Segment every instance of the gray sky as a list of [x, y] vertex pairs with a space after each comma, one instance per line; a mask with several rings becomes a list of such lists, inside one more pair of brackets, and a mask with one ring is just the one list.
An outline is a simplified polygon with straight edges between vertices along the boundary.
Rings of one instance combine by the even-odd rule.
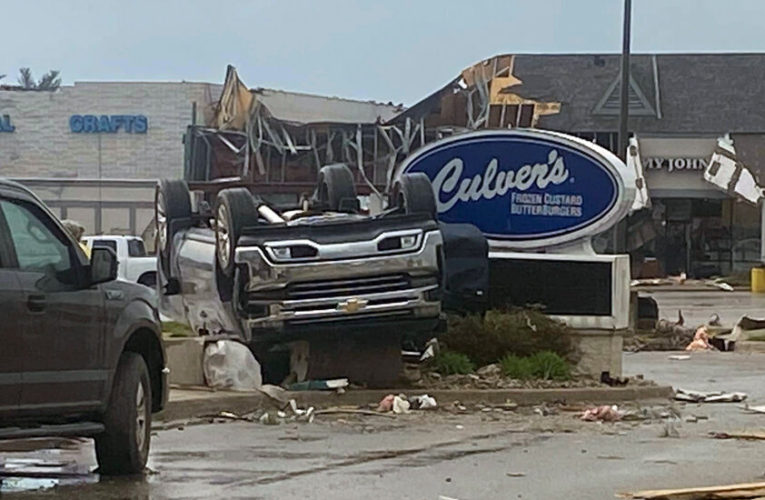
[[[198, 81], [222, 82], [227, 63], [234, 64], [247, 85], [354, 98], [413, 103], [445, 84], [467, 66], [498, 53], [522, 53], [619, 52], [621, 47], [622, 0], [241, 0], [235, 1], [189, 0], [0, 0], [0, 73], [7, 73], [6, 82], [15, 83], [19, 66], [30, 66], [37, 77], [49, 69], [61, 69], [65, 83], [87, 80]], [[765, 0], [633, 0], [633, 48], [635, 52], [765, 51], [762, 23], [765, 18]]]

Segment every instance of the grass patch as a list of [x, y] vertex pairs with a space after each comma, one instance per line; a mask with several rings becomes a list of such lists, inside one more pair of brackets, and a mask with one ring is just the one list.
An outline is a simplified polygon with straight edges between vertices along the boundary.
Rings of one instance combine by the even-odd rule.
[[164, 336], [169, 337], [190, 337], [195, 336], [193, 332], [190, 327], [184, 324], [173, 321], [168, 322], [163, 322], [162, 327]]
[[530, 356], [517, 356], [512, 354], [508, 354], [500, 360], [500, 364], [505, 375], [511, 378], [524, 380], [531, 379], [556, 380], [567, 380], [571, 378], [570, 367], [566, 360], [556, 353], [549, 351], [542, 351]]
[[497, 362], [507, 354], [525, 357], [531, 356], [542, 351], [551, 351], [564, 358], [572, 353], [572, 343], [569, 328], [563, 323], [545, 316], [539, 309], [513, 309], [508, 311], [496, 310], [488, 311], [484, 317], [473, 315], [462, 317], [450, 316], [447, 331], [440, 339], [449, 350], [465, 354], [477, 367]]
[[435, 371], [443, 375], [463, 374], [467, 374], [471, 373], [475, 370], [475, 366], [466, 354], [447, 350], [441, 350], [433, 359], [430, 363], [430, 367]]

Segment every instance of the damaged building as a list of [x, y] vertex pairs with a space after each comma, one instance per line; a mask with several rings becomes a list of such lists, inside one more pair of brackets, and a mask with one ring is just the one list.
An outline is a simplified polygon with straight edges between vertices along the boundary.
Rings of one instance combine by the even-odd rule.
[[[202, 83], [78, 83], [53, 92], [0, 91], [0, 176], [22, 178], [62, 215], [82, 219], [90, 233], [119, 232], [148, 235], [156, 178], [185, 176], [188, 180], [246, 183], [272, 203], [290, 205], [312, 189], [320, 166], [341, 161], [352, 167], [363, 206], [374, 209], [391, 183], [394, 167], [415, 150], [438, 139], [469, 130], [515, 127], [536, 127], [580, 136], [616, 151], [621, 73], [619, 55], [501, 55], [470, 66], [420, 101], [406, 106], [247, 87], [229, 66], [223, 85]], [[726, 194], [704, 180], [704, 171], [720, 137], [728, 136], [739, 159], [762, 185], [765, 166], [765, 117], [758, 109], [765, 101], [765, 91], [760, 84], [765, 68], [765, 54], [642, 54], [632, 56], [629, 101], [633, 158], [639, 159], [645, 186], [641, 208], [630, 215], [628, 226], [595, 239], [598, 252], [630, 251], [634, 277], [684, 273], [698, 277], [746, 270], [760, 262], [760, 208], [739, 197]]]
[[[245, 87], [230, 67], [211, 129], [196, 129], [194, 146], [203, 149], [186, 168], [192, 179], [203, 180], [211, 176], [210, 168], [231, 168], [227, 173], [214, 172], [212, 177], [241, 175], [261, 193], [293, 204], [303, 191], [312, 186], [320, 165], [341, 161], [354, 167], [359, 191], [370, 196], [370, 204], [389, 187], [394, 167], [416, 148], [440, 138], [467, 130], [515, 127], [535, 127], [567, 133], [591, 140], [617, 153], [620, 85], [619, 55], [501, 55], [470, 66], [437, 91], [405, 109], [359, 117], [355, 120], [337, 120], [328, 111], [299, 113], [267, 104], [268, 94]], [[633, 55], [628, 94], [633, 153], [640, 161], [644, 183], [642, 207], [630, 216], [627, 227], [595, 239], [597, 251], [629, 251], [633, 257], [633, 276], [652, 276], [685, 273], [696, 278], [744, 271], [760, 262], [760, 209], [737, 196], [725, 194], [704, 179], [704, 172], [720, 136], [731, 138], [739, 158], [759, 181], [765, 167], [765, 117], [757, 110], [765, 101], [765, 93], [760, 84], [765, 54], [663, 54], [659, 55]]]

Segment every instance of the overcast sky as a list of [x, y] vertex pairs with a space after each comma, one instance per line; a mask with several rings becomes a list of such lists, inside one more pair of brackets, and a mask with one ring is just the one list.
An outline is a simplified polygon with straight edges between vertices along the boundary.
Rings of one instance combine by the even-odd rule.
[[[234, 64], [248, 87], [268, 87], [353, 98], [411, 104], [445, 84], [467, 66], [498, 53], [529, 53], [618, 52], [621, 48], [622, 0], [232, 0], [0, 0], [0, 74], [7, 73], [6, 83], [15, 83], [19, 66], [30, 66], [36, 76], [50, 69], [61, 69], [65, 84], [84, 80], [155, 81], [222, 81], [227, 63]], [[633, 51], [639, 52], [765, 51], [765, 0], [633, 0]]]

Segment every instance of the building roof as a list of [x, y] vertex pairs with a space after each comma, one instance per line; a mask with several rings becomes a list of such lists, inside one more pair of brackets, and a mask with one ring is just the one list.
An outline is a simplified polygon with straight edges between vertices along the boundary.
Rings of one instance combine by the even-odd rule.
[[258, 88], [251, 91], [257, 95], [257, 99], [264, 104], [274, 118], [288, 122], [304, 124], [321, 122], [332, 123], [365, 123], [386, 122], [402, 111], [403, 107], [399, 105], [387, 104], [371, 101], [364, 101], [294, 92], [264, 88]]
[[[728, 132], [765, 132], [765, 53], [718, 53], [714, 54], [637, 54], [631, 56], [630, 130], [636, 133], [697, 134], [718, 134]], [[541, 116], [537, 127], [564, 131], [615, 131], [618, 127], [618, 113], [613, 112], [614, 96], [618, 104], [620, 59], [618, 54], [562, 54], [558, 55], [515, 55], [512, 74], [522, 82], [511, 90], [524, 98], [560, 102], [560, 113]]]

